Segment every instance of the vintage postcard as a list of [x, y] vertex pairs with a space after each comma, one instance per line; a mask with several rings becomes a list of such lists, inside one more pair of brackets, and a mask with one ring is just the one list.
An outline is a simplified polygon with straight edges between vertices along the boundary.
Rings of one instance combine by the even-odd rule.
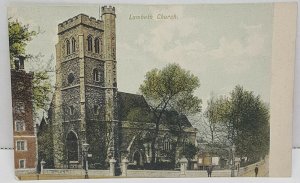
[[8, 8], [8, 20], [13, 114], [15, 163], [15, 173], [18, 180], [47, 179], [71, 179], [124, 177], [155, 178], [210, 177], [281, 177], [290, 176], [291, 166], [293, 88], [297, 7], [295, 3], [254, 3], [249, 4], [137, 5], [63, 5], [40, 5], [34, 4], [12, 5]]

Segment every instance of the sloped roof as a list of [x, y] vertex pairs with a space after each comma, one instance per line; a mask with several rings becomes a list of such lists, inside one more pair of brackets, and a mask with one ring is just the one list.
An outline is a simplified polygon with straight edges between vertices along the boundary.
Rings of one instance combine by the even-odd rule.
[[119, 120], [122, 121], [128, 121], [133, 120], [128, 118], [131, 118], [134, 114], [132, 113], [137, 112], [138, 112], [142, 115], [137, 115], [133, 118], [137, 118], [135, 120], [135, 122], [144, 122], [146, 119], [142, 116], [147, 115], [151, 115], [151, 111], [150, 108], [145, 99], [142, 95], [128, 93], [122, 92], [118, 92], [118, 110]]
[[[134, 94], [122, 92], [118, 92], [118, 110], [119, 120], [122, 121], [132, 121], [133, 117], [135, 122], [144, 122], [150, 119], [153, 114], [150, 108], [143, 95]], [[180, 121], [182, 126], [188, 127], [192, 127], [191, 123], [190, 122], [186, 116], [180, 114], [174, 110], [170, 111], [166, 111], [163, 116], [162, 121], [164, 123], [172, 124], [175, 120], [179, 120]], [[134, 115], [135, 112], [139, 113], [138, 115]]]
[[186, 116], [187, 115], [179, 114], [177, 111], [173, 110], [171, 111], [165, 111], [164, 115], [163, 116], [163, 123], [171, 124], [173, 123], [174, 125], [174, 121], [180, 121], [181, 125], [185, 127], [192, 127], [192, 125]]

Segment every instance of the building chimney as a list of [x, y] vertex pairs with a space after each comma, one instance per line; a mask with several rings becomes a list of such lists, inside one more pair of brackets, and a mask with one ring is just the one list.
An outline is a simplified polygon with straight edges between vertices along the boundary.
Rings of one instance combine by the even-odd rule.
[[18, 70], [24, 70], [24, 62], [26, 57], [22, 55], [21, 55], [17, 57], [14, 62], [15, 66], [15, 69]]
[[20, 57], [19, 55], [19, 66], [20, 68], [18, 69], [23, 70], [24, 70], [24, 62], [26, 57], [21, 55]]

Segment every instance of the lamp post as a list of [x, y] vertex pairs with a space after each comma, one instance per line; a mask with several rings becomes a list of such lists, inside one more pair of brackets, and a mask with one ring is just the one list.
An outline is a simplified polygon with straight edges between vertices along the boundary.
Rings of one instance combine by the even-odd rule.
[[236, 147], [234, 143], [232, 146], [232, 160], [231, 173], [231, 177], [235, 177], [235, 153]]
[[82, 143], [82, 149], [84, 158], [85, 168], [85, 179], [86, 179], [90, 178], [88, 176], [88, 164], [87, 155], [88, 157], [89, 144], [87, 144], [86, 141], [83, 145]]

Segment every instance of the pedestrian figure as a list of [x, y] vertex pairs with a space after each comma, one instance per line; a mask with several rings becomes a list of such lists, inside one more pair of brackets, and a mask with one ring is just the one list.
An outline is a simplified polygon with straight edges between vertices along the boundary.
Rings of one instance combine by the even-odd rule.
[[212, 171], [212, 166], [208, 166], [207, 169], [208, 178], [209, 177], [211, 177]]
[[258, 173], [258, 165], [256, 165], [255, 170], [255, 177], [257, 177]]

